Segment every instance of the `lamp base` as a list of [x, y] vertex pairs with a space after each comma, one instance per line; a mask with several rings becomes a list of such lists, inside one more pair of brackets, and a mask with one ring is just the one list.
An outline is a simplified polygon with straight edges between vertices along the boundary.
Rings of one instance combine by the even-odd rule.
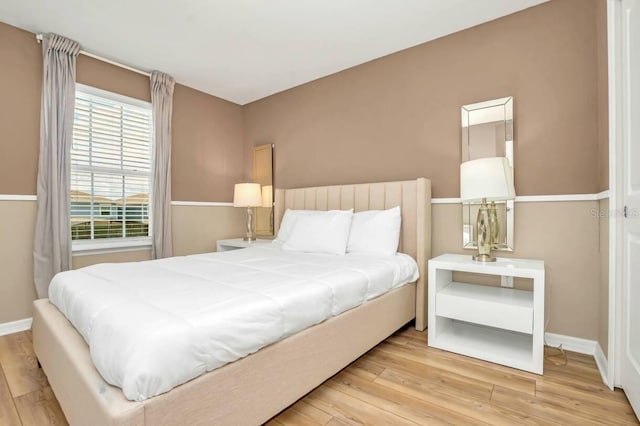
[[478, 250], [476, 255], [472, 256], [472, 260], [476, 262], [482, 263], [495, 262], [497, 259], [491, 256], [491, 223], [486, 200], [484, 197], [478, 212], [476, 225], [477, 233], [477, 246]]
[[473, 261], [482, 263], [495, 262], [496, 258], [486, 254], [478, 254], [471, 257]]
[[255, 241], [256, 237], [253, 226], [253, 208], [251, 207], [247, 207], [247, 223], [245, 236], [242, 241]]

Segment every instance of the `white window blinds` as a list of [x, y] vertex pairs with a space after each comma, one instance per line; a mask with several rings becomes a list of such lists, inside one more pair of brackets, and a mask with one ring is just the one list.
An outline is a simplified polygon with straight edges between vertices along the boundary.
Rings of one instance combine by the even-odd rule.
[[151, 108], [149, 104], [107, 93], [93, 94], [98, 90], [83, 87], [77, 89], [74, 120], [73, 141], [71, 152], [71, 231], [73, 240], [118, 239], [149, 236], [152, 129]]

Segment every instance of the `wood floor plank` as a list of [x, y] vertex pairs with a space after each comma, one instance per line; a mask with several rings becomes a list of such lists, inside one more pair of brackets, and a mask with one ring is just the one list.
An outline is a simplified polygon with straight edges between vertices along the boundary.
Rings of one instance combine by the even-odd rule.
[[426, 345], [427, 330], [421, 331], [416, 330], [413, 326], [409, 326], [409, 327], [404, 328], [397, 332], [396, 335], [402, 335], [412, 339], [417, 339], [422, 340]]
[[599, 393], [590, 392], [586, 392], [562, 385], [545, 382], [541, 382], [537, 386], [536, 398], [545, 401], [555, 401], [562, 404], [570, 410], [577, 410], [594, 418], [602, 419], [602, 421], [612, 421], [616, 424], [640, 424], [633, 411], [624, 394], [621, 390], [611, 391], [607, 389], [606, 394], [615, 393], [622, 398], [619, 400], [615, 400], [604, 397]]
[[581, 413], [579, 407], [568, 407], [558, 400], [535, 397], [496, 386], [492, 395], [491, 402], [496, 405], [519, 411], [520, 412], [530, 414], [542, 419], [558, 424], [570, 424], [591, 425], [593, 426], [602, 425], [604, 419]]
[[485, 422], [494, 425], [531, 424], [540, 424], [542, 420], [533, 416], [503, 407], [494, 406], [489, 402], [481, 401], [471, 397], [462, 397], [452, 398], [450, 394], [443, 393], [433, 388], [425, 389], [422, 384], [403, 374], [387, 370], [374, 382], [381, 384], [417, 398], [423, 401], [463, 415], [472, 418], [478, 422]]
[[370, 404], [357, 399], [351, 396], [327, 386], [321, 386], [310, 393], [306, 398], [309, 403], [317, 408], [329, 413], [333, 416], [348, 424], [357, 425], [367, 424], [370, 425], [397, 425], [414, 426], [418, 424]]
[[14, 399], [18, 412], [22, 421], [23, 426], [41, 426], [46, 425], [55, 426], [68, 424], [60, 406], [49, 386], [40, 390], [32, 392], [28, 394], [22, 395]]
[[337, 418], [333, 417], [332, 418], [326, 425], [327, 426], [348, 426], [348, 423], [344, 422]]
[[[512, 368], [482, 360], [451, 353], [446, 351], [433, 348], [428, 348], [427, 350], [429, 354], [435, 357], [439, 354], [445, 357], [455, 357], [459, 359], [463, 359], [466, 364], [482, 369], [489, 369], [493, 371], [498, 372], [512, 376], [516, 376], [527, 381], [535, 382], [539, 376], [539, 375], [529, 372]], [[425, 341], [419, 341], [411, 340], [405, 347], [415, 350], [425, 351], [426, 343]]]
[[497, 369], [494, 365], [489, 363], [485, 366], [476, 365], [474, 362], [468, 362], [467, 357], [462, 357], [459, 355], [434, 349], [428, 350], [421, 353], [406, 347], [382, 343], [373, 350], [374, 353], [383, 352], [393, 356], [403, 358], [475, 379], [482, 382], [497, 384], [507, 388], [533, 395], [535, 394], [535, 380], [532, 378], [524, 378], [516, 374], [509, 370]]
[[329, 414], [311, 405], [303, 399], [298, 401], [284, 412], [279, 415], [276, 419], [277, 420], [284, 424], [298, 424], [290, 421], [291, 419], [286, 415], [289, 411], [293, 412], [295, 418], [300, 418], [307, 422], [312, 422], [312, 424], [326, 425], [331, 419], [333, 417]]
[[[601, 375], [598, 370], [594, 358], [590, 356], [569, 351], [559, 352], [554, 348], [545, 347], [545, 357], [552, 358], [545, 365], [546, 370], [550, 371], [561, 371], [563, 375], [570, 375], [579, 377], [584, 380], [589, 380], [596, 383], [602, 383]], [[566, 362], [558, 363], [552, 361], [563, 358], [563, 354]]]
[[321, 426], [326, 423], [320, 423], [314, 420], [292, 407], [291, 408], [282, 413], [274, 419], [281, 424], [287, 426]]
[[419, 424], [440, 425], [452, 423], [470, 425], [487, 425], [483, 422], [479, 422], [460, 414], [407, 395], [394, 389], [389, 388], [376, 382], [366, 381], [344, 370], [325, 384], [326, 385], [361, 400]]
[[406, 345], [410, 340], [410, 338], [406, 336], [400, 335], [393, 335], [386, 339], [386, 343], [390, 343], [400, 345]]
[[362, 358], [352, 364], [349, 368], [350, 372], [363, 378], [372, 381], [377, 377], [384, 371], [385, 367], [377, 363], [373, 362], [368, 359], [362, 359]]
[[11, 394], [2, 369], [0, 365], [0, 425], [11, 426], [20, 426], [21, 422]]
[[537, 390], [545, 389], [546, 385], [552, 388], [557, 387], [567, 391], [575, 391], [595, 395], [606, 400], [616, 401], [628, 404], [626, 398], [622, 392], [611, 391], [608, 387], [601, 382], [599, 383], [583, 380], [578, 376], [566, 375], [560, 370], [554, 371], [547, 369], [545, 363], [545, 374], [539, 377], [536, 383]]
[[392, 370], [409, 373], [424, 384], [432, 384], [452, 391], [455, 398], [455, 391], [483, 400], [489, 401], [493, 387], [492, 383], [482, 381], [439, 368], [403, 358], [395, 357], [389, 355], [383, 352], [376, 353], [372, 352], [369, 357], [370, 364], [378, 364]]
[[4, 371], [6, 380], [12, 395], [14, 398], [40, 389], [48, 385], [46, 377], [37, 365], [37, 360], [33, 351], [33, 345], [26, 332], [20, 332], [3, 336], [0, 336], [0, 363]]

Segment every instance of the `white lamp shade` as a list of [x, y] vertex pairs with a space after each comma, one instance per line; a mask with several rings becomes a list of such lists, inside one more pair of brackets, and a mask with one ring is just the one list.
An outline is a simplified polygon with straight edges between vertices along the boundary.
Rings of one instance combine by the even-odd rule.
[[484, 198], [490, 201], [510, 200], [515, 198], [515, 190], [513, 180], [513, 172], [506, 157], [488, 157], [469, 161], [462, 163], [460, 168], [461, 190], [460, 188], [461, 196], [460, 197], [463, 202], [469, 202], [480, 201]]
[[272, 207], [273, 205], [273, 186], [271, 185], [266, 185], [262, 187], [262, 207]]
[[261, 193], [260, 184], [256, 183], [241, 183], [235, 184], [234, 191], [234, 198], [233, 202], [235, 207], [257, 207], [262, 206], [262, 198]]

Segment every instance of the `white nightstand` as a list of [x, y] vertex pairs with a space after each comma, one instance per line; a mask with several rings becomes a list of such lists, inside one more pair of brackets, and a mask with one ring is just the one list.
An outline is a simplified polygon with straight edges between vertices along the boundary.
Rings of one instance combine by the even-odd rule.
[[[539, 374], [543, 373], [544, 332], [544, 306], [545, 282], [544, 261], [533, 260], [498, 258], [496, 262], [488, 263], [473, 262], [470, 255], [444, 254], [428, 261], [428, 342], [430, 346]], [[456, 282], [452, 280], [452, 272], [463, 272], [510, 277], [521, 277], [533, 280], [533, 290], [529, 291]]]
[[241, 238], [237, 238], [233, 239], [218, 240], [216, 243], [216, 250], [219, 252], [227, 251], [245, 248], [258, 245], [271, 244], [273, 240], [265, 239], [257, 239], [253, 241], [246, 241]]

